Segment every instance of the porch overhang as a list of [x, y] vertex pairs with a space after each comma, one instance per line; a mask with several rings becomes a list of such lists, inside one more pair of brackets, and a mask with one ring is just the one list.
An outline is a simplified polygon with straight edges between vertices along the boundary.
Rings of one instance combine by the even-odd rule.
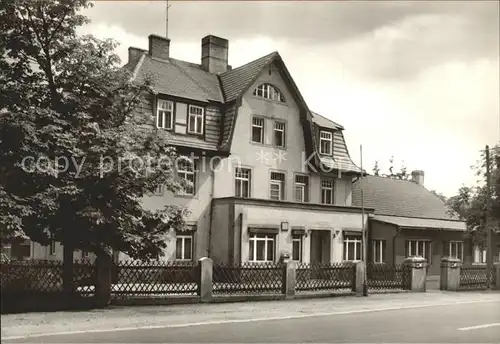
[[443, 231], [449, 231], [466, 232], [466, 226], [463, 221], [450, 220], [438, 219], [420, 218], [408, 217], [403, 217], [384, 215], [375, 215], [371, 220], [376, 221], [397, 226], [403, 230], [406, 229], [418, 229], [422, 230]]
[[[361, 207], [320, 204], [285, 201], [279, 201], [267, 199], [250, 198], [228, 197], [224, 197], [222, 198], [216, 198], [212, 200], [216, 204], [235, 204], [259, 206], [265, 206], [284, 209], [293, 209], [308, 210], [332, 212], [357, 213], [361, 214], [363, 210]], [[370, 208], [364, 208], [365, 214], [373, 214], [376, 209]]]

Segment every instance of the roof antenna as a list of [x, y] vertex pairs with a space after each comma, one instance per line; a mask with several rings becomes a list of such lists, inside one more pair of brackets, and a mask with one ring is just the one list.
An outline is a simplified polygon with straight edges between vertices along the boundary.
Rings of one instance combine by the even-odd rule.
[[168, 35], [168, 11], [171, 5], [169, 5], [168, 0], [166, 0], [166, 36], [164, 36], [168, 39], [169, 38]]

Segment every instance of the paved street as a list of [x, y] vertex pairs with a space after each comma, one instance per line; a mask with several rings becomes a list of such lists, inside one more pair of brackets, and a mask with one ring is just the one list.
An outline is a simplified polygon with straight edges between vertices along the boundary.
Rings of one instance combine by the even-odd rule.
[[[168, 342], [200, 343], [217, 342], [238, 342], [242, 343], [265, 342], [295, 343], [299, 342], [404, 343], [500, 343], [500, 294], [477, 294], [473, 293], [435, 294], [435, 300], [428, 294], [406, 294], [407, 302], [400, 298], [404, 295], [392, 295], [374, 296], [367, 298], [344, 298], [337, 300], [332, 299], [253, 303], [254, 308], [261, 304], [263, 309], [272, 309], [273, 303], [277, 309], [287, 305], [295, 312], [280, 312], [263, 314], [258, 311], [254, 314], [246, 312], [247, 316], [243, 317], [234, 309], [232, 315], [220, 318], [220, 313], [227, 309], [225, 305], [189, 306], [214, 312], [212, 318], [208, 312], [204, 318], [187, 317], [182, 321], [163, 315], [164, 322], [154, 321], [154, 312], [162, 308], [150, 308], [151, 323], [122, 326], [112, 329], [97, 326], [79, 333], [70, 333], [74, 328], [65, 328], [66, 334], [34, 336], [28, 338], [6, 339], [2, 328], [2, 342], [57, 343], [70, 343], [149, 342], [153, 343]], [[348, 299], [352, 301], [353, 307], [344, 307]], [[168, 307], [164, 307], [164, 312], [168, 314]], [[242, 308], [249, 307], [245, 304], [240, 304]], [[306, 307], [317, 305], [316, 309]], [[398, 302], [390, 302], [392, 297]]]

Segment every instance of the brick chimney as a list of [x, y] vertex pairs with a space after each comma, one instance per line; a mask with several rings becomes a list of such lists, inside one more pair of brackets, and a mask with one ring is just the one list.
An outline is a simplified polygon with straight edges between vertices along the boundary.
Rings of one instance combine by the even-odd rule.
[[133, 60], [137, 59], [138, 57], [142, 55], [142, 54], [145, 50], [139, 48], [133, 47], [129, 47], [128, 50], [128, 61], [129, 63]]
[[422, 185], [424, 185], [424, 171], [420, 170], [415, 170], [411, 172], [412, 178], [411, 180], [417, 184]]
[[211, 73], [216, 74], [226, 72], [228, 69], [228, 40], [218, 37], [212, 35], [208, 35], [202, 39], [202, 45], [201, 64], [203, 69]]
[[152, 34], [148, 36], [149, 42], [149, 54], [153, 57], [166, 60], [170, 58], [169, 57], [170, 39], [156, 35]]

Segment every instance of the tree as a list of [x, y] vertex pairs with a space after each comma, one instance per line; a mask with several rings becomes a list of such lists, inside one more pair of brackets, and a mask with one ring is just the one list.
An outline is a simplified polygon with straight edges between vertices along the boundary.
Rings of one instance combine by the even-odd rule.
[[152, 78], [143, 83], [132, 82], [128, 71], [119, 66], [119, 58], [113, 53], [116, 43], [110, 40], [99, 40], [91, 36], [78, 36], [75, 29], [89, 21], [78, 12], [91, 5], [85, 0], [60, 0], [56, 1], [32, 0], [0, 0], [0, 102], [4, 107], [0, 116], [1, 143], [0, 148], [0, 222], [2, 240], [23, 237], [45, 245], [54, 240], [62, 242], [64, 247], [65, 266], [71, 265], [73, 248], [94, 252], [99, 256], [108, 254], [110, 249], [122, 251], [135, 258], [149, 259], [158, 257], [166, 245], [166, 239], [173, 230], [184, 230], [184, 210], [178, 207], [168, 206], [157, 211], [142, 209], [141, 198], [161, 185], [171, 192], [176, 192], [183, 186], [174, 179], [173, 164], [177, 162], [177, 156], [163, 132], [154, 129], [152, 116], [138, 115], [137, 109], [151, 93]]
[[372, 170], [373, 171], [375, 176], [382, 176], [387, 178], [403, 180], [409, 180], [411, 176], [409, 175], [407, 171], [407, 167], [404, 165], [404, 161], [401, 162], [401, 166], [399, 172], [394, 171], [396, 168], [394, 162], [394, 156], [392, 156], [389, 160], [390, 165], [389, 166], [389, 173], [380, 174], [380, 170], [379, 165], [377, 160]]
[[478, 164], [471, 167], [476, 170], [476, 174], [479, 178], [478, 184], [470, 187], [463, 186], [458, 190], [458, 194], [450, 198], [447, 203], [452, 213], [457, 215], [461, 219], [466, 222], [468, 234], [472, 237], [474, 243], [484, 248], [486, 244], [487, 230], [498, 230], [500, 227], [500, 146], [498, 145], [491, 149], [491, 187], [490, 191], [491, 199], [491, 209], [488, 209], [488, 196], [486, 184], [484, 182], [486, 179], [486, 164], [484, 152], [481, 154], [481, 158]]

